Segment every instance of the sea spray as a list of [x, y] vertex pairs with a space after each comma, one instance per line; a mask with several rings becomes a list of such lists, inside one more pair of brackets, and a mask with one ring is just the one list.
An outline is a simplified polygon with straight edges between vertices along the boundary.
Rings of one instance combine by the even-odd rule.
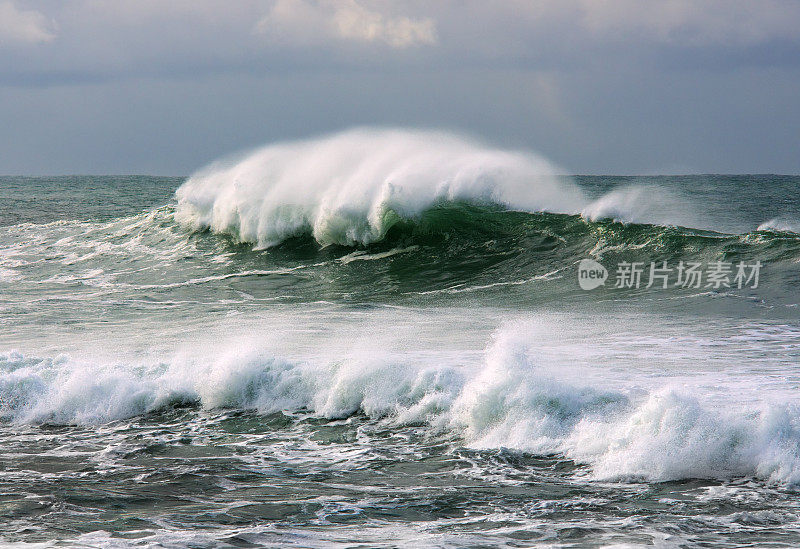
[[783, 232], [800, 234], [800, 221], [783, 219], [779, 218], [775, 218], [765, 222], [758, 226], [758, 231]]
[[17, 423], [96, 425], [187, 405], [213, 410], [255, 410], [262, 414], [305, 412], [330, 420], [361, 414], [390, 428], [406, 425], [426, 425], [431, 436], [458, 437], [459, 444], [482, 450], [505, 449], [532, 455], [559, 455], [590, 466], [589, 475], [595, 479], [660, 481], [693, 478], [752, 477], [783, 484], [800, 483], [800, 409], [793, 405], [764, 404], [720, 410], [684, 390], [667, 385], [636, 391], [604, 388], [543, 359], [536, 349], [542, 345], [542, 322], [515, 322], [507, 323], [494, 334], [479, 364], [437, 364], [392, 353], [341, 356], [333, 360], [304, 360], [280, 358], [261, 348], [220, 347], [204, 360], [175, 357], [172, 361], [152, 365], [83, 363], [64, 357], [38, 359], [11, 352], [0, 356], [0, 415]]
[[442, 132], [410, 130], [355, 129], [324, 138], [267, 146], [230, 162], [219, 162], [192, 176], [176, 193], [178, 201], [176, 219], [189, 226], [224, 232], [261, 247], [269, 247], [297, 234], [312, 234], [320, 244], [367, 244], [381, 239], [394, 222], [402, 218], [413, 218], [437, 203], [460, 201], [482, 204], [494, 204], [530, 212], [543, 211], [576, 213], [586, 201], [578, 187], [549, 162], [534, 154], [493, 149], [472, 140]]
[[320, 138], [273, 144], [213, 164], [192, 175], [177, 191], [176, 221], [194, 230], [210, 229], [263, 249], [273, 247], [292, 237], [310, 235], [321, 245], [366, 245], [382, 240], [391, 227], [403, 220], [414, 222], [425, 212], [447, 204], [462, 203], [533, 213], [580, 214], [589, 221], [608, 219], [621, 222], [725, 231], [729, 227], [682, 193], [647, 180], [624, 182], [592, 198], [564, 171], [534, 152], [513, 151], [494, 148], [469, 138], [440, 131], [358, 128]]
[[630, 183], [615, 188], [585, 206], [580, 213], [583, 217], [592, 221], [607, 219], [625, 223], [645, 223], [665, 226], [672, 225], [704, 229], [714, 229], [713, 220], [705, 219], [696, 211], [696, 207], [685, 198], [673, 192], [651, 183]]

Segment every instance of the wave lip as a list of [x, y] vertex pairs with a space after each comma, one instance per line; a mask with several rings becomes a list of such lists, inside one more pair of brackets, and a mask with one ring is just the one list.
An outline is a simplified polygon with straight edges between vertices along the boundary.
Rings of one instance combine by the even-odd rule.
[[189, 178], [175, 193], [178, 200], [176, 220], [190, 227], [230, 234], [240, 240], [266, 249], [298, 234], [310, 234], [321, 244], [358, 245], [379, 241], [397, 220], [412, 218], [439, 203], [455, 201], [495, 205], [531, 212], [577, 213], [585, 201], [582, 192], [569, 178], [557, 176], [558, 170], [546, 160], [533, 154], [493, 149], [471, 140], [448, 133], [436, 131], [360, 128], [317, 139], [266, 146], [233, 161], [216, 163]]

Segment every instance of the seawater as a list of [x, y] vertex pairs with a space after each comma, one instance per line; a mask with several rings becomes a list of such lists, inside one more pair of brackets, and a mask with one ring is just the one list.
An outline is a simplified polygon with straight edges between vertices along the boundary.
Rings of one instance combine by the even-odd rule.
[[[531, 153], [499, 150], [443, 132], [360, 129], [312, 140], [274, 145], [214, 164], [189, 177], [0, 177], [0, 540], [21, 546], [295, 547], [673, 546], [797, 546], [800, 542], [800, 373], [800, 177], [771, 175], [571, 176]], [[615, 268], [620, 262], [763, 263], [759, 287], [614, 288]], [[588, 257], [609, 268], [607, 284], [587, 292], [578, 286], [577, 264]]]

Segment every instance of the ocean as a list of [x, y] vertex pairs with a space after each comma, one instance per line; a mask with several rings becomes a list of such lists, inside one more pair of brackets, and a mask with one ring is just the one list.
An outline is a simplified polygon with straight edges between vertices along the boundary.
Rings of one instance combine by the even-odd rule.
[[538, 155], [498, 149], [442, 132], [360, 129], [312, 140], [272, 145], [219, 161], [188, 177], [112, 176], [0, 177], [0, 542], [12, 547], [800, 547], [800, 177], [775, 175], [569, 176]]

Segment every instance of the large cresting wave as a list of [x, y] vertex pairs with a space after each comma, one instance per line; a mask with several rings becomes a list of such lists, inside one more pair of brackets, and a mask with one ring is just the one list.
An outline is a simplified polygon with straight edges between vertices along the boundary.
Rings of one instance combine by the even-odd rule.
[[559, 170], [546, 160], [534, 154], [489, 148], [469, 139], [438, 131], [355, 129], [323, 138], [267, 146], [236, 160], [214, 164], [191, 177], [178, 189], [176, 218], [182, 223], [196, 229], [209, 228], [263, 248], [275, 245], [290, 237], [311, 234], [321, 244], [367, 244], [380, 240], [397, 221], [412, 218], [440, 203], [464, 202], [532, 212], [578, 213], [586, 202], [582, 192], [568, 177], [558, 175]]

